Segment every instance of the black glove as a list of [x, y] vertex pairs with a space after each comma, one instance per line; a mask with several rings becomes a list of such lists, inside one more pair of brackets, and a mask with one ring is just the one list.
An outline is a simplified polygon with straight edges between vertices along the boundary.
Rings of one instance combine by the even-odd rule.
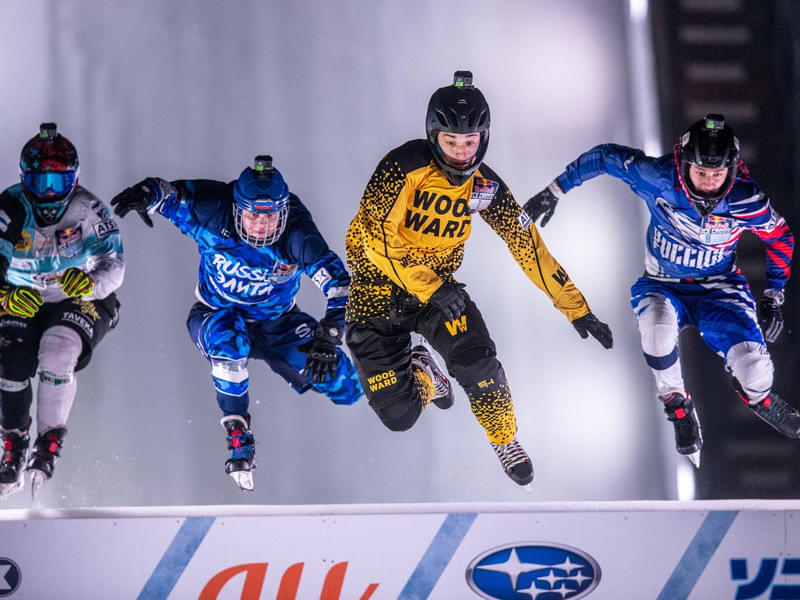
[[582, 338], [586, 339], [590, 333], [604, 348], [609, 349], [613, 346], [613, 338], [612, 333], [608, 325], [598, 320], [591, 312], [571, 322]]
[[771, 343], [776, 341], [783, 329], [784, 325], [784, 319], [782, 311], [782, 306], [784, 302], [784, 295], [782, 291], [778, 290], [769, 289], [764, 291], [764, 294], [758, 304], [758, 316], [765, 340]]
[[333, 377], [337, 360], [336, 347], [342, 344], [342, 331], [340, 325], [334, 321], [322, 318], [315, 332], [314, 338], [308, 347], [307, 354], [307, 359], [304, 372], [309, 375], [312, 383], [321, 383]]
[[451, 320], [455, 319], [461, 315], [466, 305], [466, 295], [464, 291], [465, 284], [444, 282], [430, 297], [429, 303], [436, 307], [444, 315], [447, 320]]
[[540, 216], [544, 215], [539, 226], [545, 226], [549, 221], [553, 215], [559, 198], [552, 191], [554, 187], [559, 185], [554, 181], [551, 185], [530, 198], [522, 208], [531, 218], [534, 223]]
[[148, 211], [153, 210], [159, 206], [163, 200], [164, 194], [160, 181], [154, 178], [147, 178], [117, 194], [111, 201], [112, 206], [116, 215], [123, 217], [131, 211], [136, 211], [147, 226], [153, 227], [153, 223], [149, 216]]

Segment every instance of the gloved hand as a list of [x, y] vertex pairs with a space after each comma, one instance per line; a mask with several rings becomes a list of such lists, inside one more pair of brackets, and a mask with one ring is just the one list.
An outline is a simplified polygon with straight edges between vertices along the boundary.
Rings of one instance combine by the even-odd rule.
[[613, 346], [613, 338], [612, 333], [608, 325], [602, 322], [598, 319], [591, 312], [571, 322], [582, 338], [586, 339], [590, 333], [604, 348], [609, 349]]
[[5, 284], [0, 287], [0, 306], [7, 312], [15, 316], [27, 318], [33, 317], [44, 303], [41, 294], [38, 290], [27, 287]]
[[169, 191], [174, 189], [168, 182], [155, 178], [147, 178], [117, 194], [110, 202], [116, 215], [123, 217], [132, 210], [137, 212], [147, 226], [154, 227], [148, 213], [155, 211], [161, 204]]
[[541, 221], [540, 226], [544, 227], [549, 221], [553, 215], [559, 198], [564, 193], [555, 179], [549, 186], [532, 197], [524, 204], [523, 209], [531, 218], [534, 223], [540, 216], [544, 215]]
[[342, 344], [342, 330], [337, 322], [322, 318], [315, 332], [314, 338], [308, 347], [306, 364], [304, 371], [311, 379], [311, 383], [321, 383], [333, 377], [337, 360], [336, 347]]
[[780, 290], [766, 289], [757, 307], [759, 320], [763, 333], [765, 341], [772, 343], [778, 338], [784, 327], [784, 319], [782, 311], [782, 306], [784, 302], [784, 293]]
[[61, 285], [63, 293], [67, 296], [73, 298], [91, 295], [94, 289], [95, 282], [91, 276], [77, 268], [71, 267], [64, 271], [58, 279], [58, 283]]
[[461, 315], [466, 305], [466, 295], [463, 288], [466, 286], [460, 283], [455, 283], [445, 282], [430, 296], [429, 303], [436, 307], [444, 315], [447, 320], [451, 320], [455, 319]]

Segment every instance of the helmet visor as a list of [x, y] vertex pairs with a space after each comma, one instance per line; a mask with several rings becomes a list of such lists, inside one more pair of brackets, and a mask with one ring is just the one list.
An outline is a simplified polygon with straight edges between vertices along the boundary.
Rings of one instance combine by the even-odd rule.
[[45, 172], [39, 172], [23, 173], [22, 177], [22, 181], [25, 187], [32, 193], [38, 196], [45, 196], [49, 193], [55, 196], [63, 196], [69, 193], [75, 185], [77, 178], [77, 171], [47, 171]]

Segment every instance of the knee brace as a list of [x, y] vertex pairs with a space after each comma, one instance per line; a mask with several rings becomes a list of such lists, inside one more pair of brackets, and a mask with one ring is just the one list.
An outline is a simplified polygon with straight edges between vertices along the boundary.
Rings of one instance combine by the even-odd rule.
[[447, 365], [448, 369], [452, 375], [465, 390], [474, 386], [481, 382], [487, 382], [493, 379], [498, 380], [500, 376], [505, 380], [500, 362], [496, 358], [494, 350], [487, 346], [480, 346], [461, 351], [451, 357]]
[[746, 341], [733, 345], [725, 356], [726, 368], [737, 380], [750, 404], [756, 404], [765, 398], [771, 390], [773, 382], [774, 367], [765, 345], [750, 341]]
[[74, 371], [83, 348], [83, 343], [78, 333], [69, 327], [59, 325], [47, 329], [42, 336], [40, 343], [39, 356], [39, 377], [41, 382], [57, 385], [73, 383]]
[[[12, 382], [27, 385], [28, 380], [35, 375], [37, 360], [35, 346], [29, 339], [13, 337], [0, 337], [0, 372], [7, 385], [12, 385]], [[9, 389], [5, 391], [15, 391]]]
[[678, 342], [679, 330], [677, 313], [671, 302], [663, 296], [648, 297], [644, 302], [644, 310], [638, 314], [638, 325], [640, 333], [642, 349], [646, 360], [649, 366], [654, 369], [667, 369], [678, 360]]

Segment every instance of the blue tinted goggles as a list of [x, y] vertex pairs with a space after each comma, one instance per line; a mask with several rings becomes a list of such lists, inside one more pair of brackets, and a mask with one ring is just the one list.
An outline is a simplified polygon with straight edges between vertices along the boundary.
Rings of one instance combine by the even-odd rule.
[[23, 173], [22, 180], [26, 188], [36, 195], [43, 196], [50, 192], [57, 196], [61, 196], [70, 192], [76, 183], [77, 177], [77, 171], [48, 171], [44, 172]]

